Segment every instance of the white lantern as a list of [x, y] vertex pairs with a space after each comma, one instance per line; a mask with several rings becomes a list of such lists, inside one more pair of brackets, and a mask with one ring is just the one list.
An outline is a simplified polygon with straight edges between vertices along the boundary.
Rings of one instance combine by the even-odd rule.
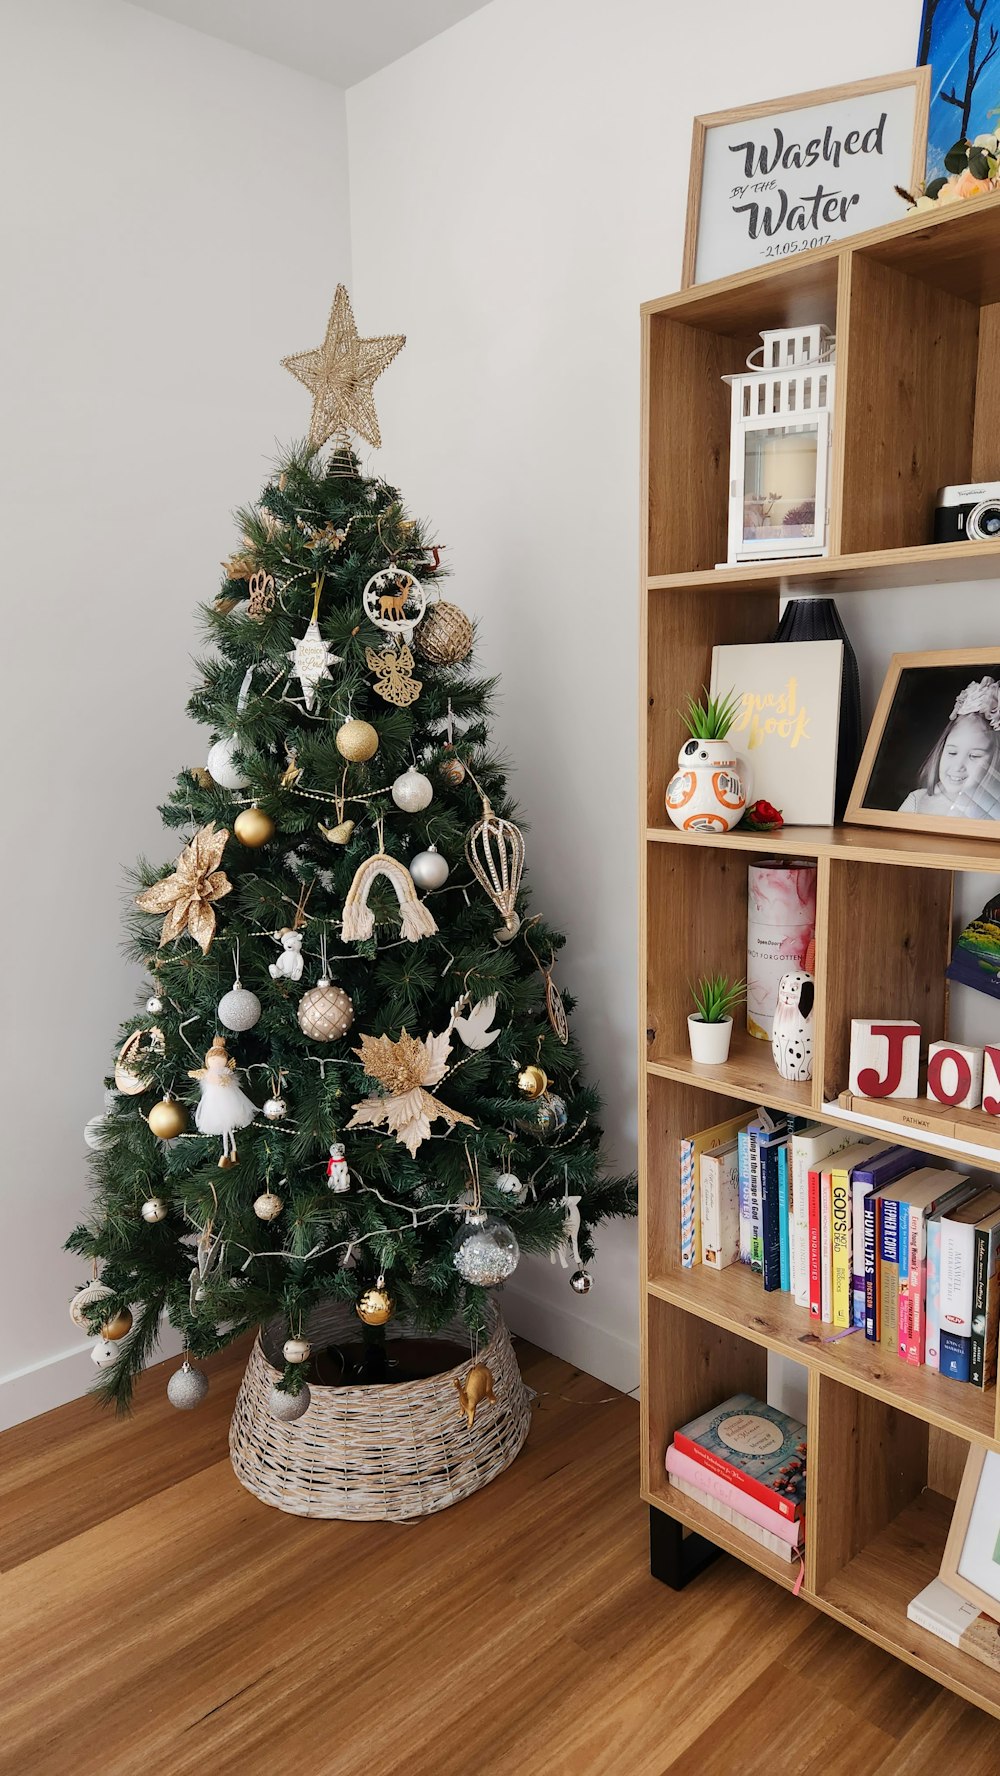
[[729, 564], [827, 555], [828, 551], [830, 440], [834, 390], [835, 337], [826, 326], [818, 323], [761, 333], [762, 343], [747, 359], [747, 371], [723, 378], [731, 385], [732, 399], [728, 557]]

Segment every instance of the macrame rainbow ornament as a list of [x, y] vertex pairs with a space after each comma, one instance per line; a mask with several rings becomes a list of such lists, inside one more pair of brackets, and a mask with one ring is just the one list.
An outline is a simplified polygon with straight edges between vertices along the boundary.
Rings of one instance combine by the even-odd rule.
[[431, 912], [418, 897], [413, 879], [405, 865], [388, 854], [378, 853], [365, 860], [357, 870], [344, 904], [341, 934], [345, 942], [369, 939], [374, 933], [374, 916], [368, 905], [368, 896], [375, 880], [383, 875], [394, 889], [399, 903], [402, 937], [412, 943], [435, 934], [438, 928]]

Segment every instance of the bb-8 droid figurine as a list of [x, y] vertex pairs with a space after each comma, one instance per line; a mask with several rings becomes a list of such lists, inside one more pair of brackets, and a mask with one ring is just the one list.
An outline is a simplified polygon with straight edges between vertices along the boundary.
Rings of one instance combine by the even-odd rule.
[[727, 740], [710, 740], [693, 737], [685, 742], [678, 755], [678, 768], [667, 787], [665, 798], [666, 810], [673, 824], [681, 830], [725, 832], [735, 827], [743, 816], [750, 795], [750, 770], [745, 760]]

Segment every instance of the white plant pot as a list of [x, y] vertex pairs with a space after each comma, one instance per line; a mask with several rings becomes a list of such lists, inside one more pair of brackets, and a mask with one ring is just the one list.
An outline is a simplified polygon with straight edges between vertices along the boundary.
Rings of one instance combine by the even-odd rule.
[[689, 1040], [693, 1062], [708, 1065], [719, 1065], [728, 1060], [733, 1023], [732, 1016], [718, 1022], [705, 1022], [700, 1014], [689, 1014], [688, 1019]]

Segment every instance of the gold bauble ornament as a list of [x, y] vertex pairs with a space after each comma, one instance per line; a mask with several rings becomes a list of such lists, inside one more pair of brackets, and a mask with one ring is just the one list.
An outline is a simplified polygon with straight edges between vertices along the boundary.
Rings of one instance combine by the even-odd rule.
[[290, 1338], [285, 1341], [282, 1354], [286, 1363], [297, 1364], [308, 1361], [311, 1354], [311, 1344], [306, 1338]]
[[352, 719], [343, 723], [337, 731], [335, 737], [335, 744], [342, 757], [349, 762], [364, 762], [372, 758], [378, 749], [379, 737], [375, 728], [368, 722], [357, 719]]
[[548, 1079], [543, 1069], [536, 1065], [529, 1065], [518, 1074], [518, 1087], [524, 1094], [533, 1099], [541, 1096], [548, 1087]]
[[273, 838], [276, 830], [274, 821], [255, 804], [241, 812], [234, 822], [234, 833], [239, 842], [248, 848], [260, 848]]
[[134, 1318], [128, 1308], [120, 1310], [111, 1318], [103, 1323], [100, 1329], [101, 1336], [111, 1341], [116, 1341], [126, 1336], [132, 1328]]
[[369, 1326], [382, 1326], [393, 1316], [395, 1305], [393, 1299], [383, 1285], [367, 1289], [356, 1304], [356, 1313], [363, 1323]]
[[414, 646], [418, 654], [435, 664], [454, 664], [465, 660], [471, 652], [474, 640], [473, 625], [467, 616], [458, 606], [446, 601], [439, 601], [428, 609], [414, 635]]
[[273, 1192], [268, 1191], [260, 1195], [253, 1204], [254, 1213], [260, 1220], [269, 1222], [275, 1220], [280, 1214], [283, 1208], [283, 1200]]
[[152, 1134], [159, 1139], [172, 1140], [186, 1130], [188, 1123], [187, 1111], [184, 1106], [173, 1097], [167, 1096], [154, 1105], [148, 1114], [148, 1125]]
[[301, 1029], [310, 1039], [321, 1041], [334, 1041], [344, 1036], [354, 1022], [353, 1006], [347, 992], [323, 975], [317, 985], [304, 994], [298, 1008], [298, 1021]]

